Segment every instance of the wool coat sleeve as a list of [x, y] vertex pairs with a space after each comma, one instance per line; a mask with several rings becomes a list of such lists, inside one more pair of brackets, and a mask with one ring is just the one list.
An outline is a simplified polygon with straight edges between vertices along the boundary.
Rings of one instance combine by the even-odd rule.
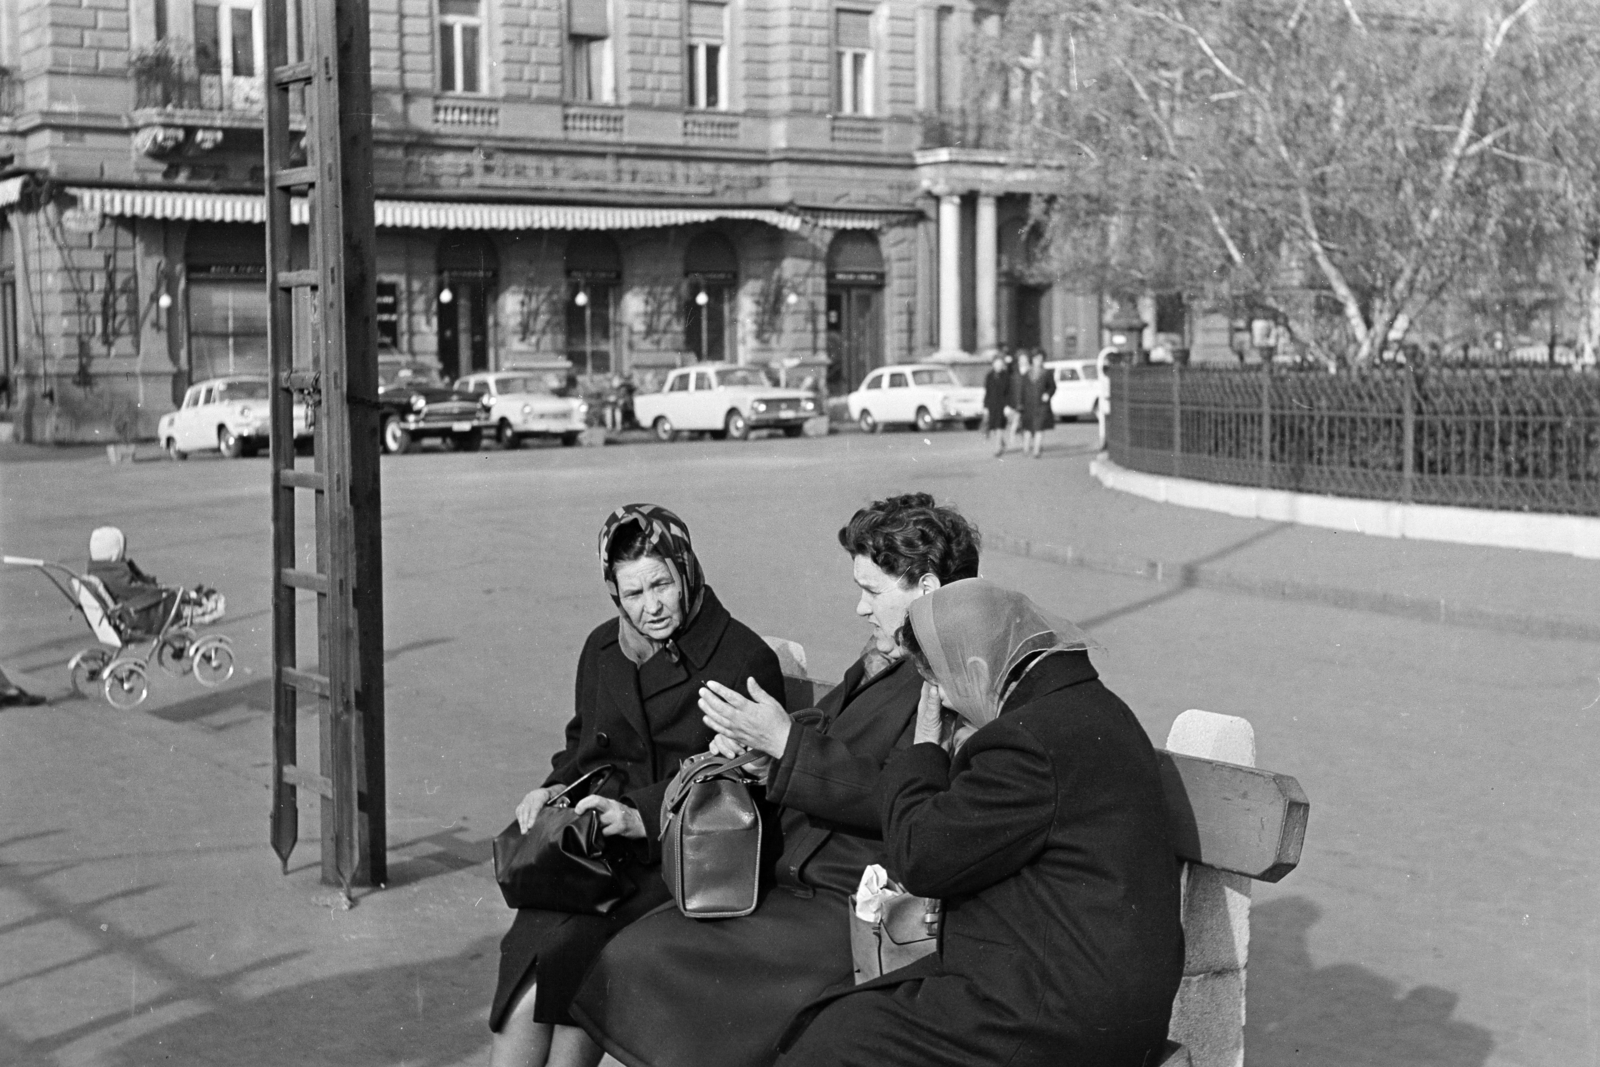
[[944, 898], [974, 894], [1014, 874], [1042, 852], [1053, 824], [1058, 796], [1053, 764], [1047, 751], [1028, 731], [999, 718], [975, 733], [952, 761], [940, 746], [922, 742], [896, 755], [885, 768], [878, 793], [889, 872], [915, 895]]
[[879, 816], [875, 793], [882, 766], [879, 760], [854, 754], [843, 742], [822, 732], [815, 720], [808, 720], [804, 712], [794, 715], [785, 753], [775, 767], [768, 788], [768, 796], [777, 803], [838, 824], [876, 834], [879, 830]]

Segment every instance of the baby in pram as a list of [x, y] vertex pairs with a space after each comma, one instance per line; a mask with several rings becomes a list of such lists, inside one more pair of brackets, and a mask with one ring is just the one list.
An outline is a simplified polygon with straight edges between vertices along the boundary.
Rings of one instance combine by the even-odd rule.
[[211, 623], [222, 617], [225, 610], [225, 598], [217, 590], [201, 585], [188, 589], [164, 586], [154, 577], [143, 572], [127, 555], [127, 541], [122, 531], [113, 525], [94, 529], [90, 537], [88, 575], [99, 580], [115, 603], [126, 607], [131, 614], [138, 631], [152, 633], [160, 630], [170, 617], [176, 604], [182, 624], [191, 627]]

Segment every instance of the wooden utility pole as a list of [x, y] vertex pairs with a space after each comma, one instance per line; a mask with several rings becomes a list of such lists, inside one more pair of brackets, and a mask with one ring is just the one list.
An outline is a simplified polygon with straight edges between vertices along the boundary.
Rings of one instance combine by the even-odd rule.
[[[285, 869], [298, 837], [298, 790], [307, 788], [321, 797], [322, 881], [340, 887], [348, 901], [351, 887], [386, 882], [386, 821], [380, 499], [379, 491], [369, 28], [367, 0], [266, 0], [266, 172], [272, 473], [274, 682], [272, 844]], [[297, 714], [301, 697], [316, 701], [319, 721], [319, 767], [315, 772], [299, 765]], [[301, 666], [297, 607], [300, 594], [313, 595], [316, 607], [316, 667]], [[311, 493], [314, 518], [314, 561], [302, 559], [295, 540], [298, 491]], [[294, 409], [299, 403], [313, 427], [314, 459], [309, 470], [296, 464]], [[290, 214], [301, 194], [309, 211], [309, 240], [297, 249]], [[298, 147], [290, 124], [303, 116], [305, 132]]]

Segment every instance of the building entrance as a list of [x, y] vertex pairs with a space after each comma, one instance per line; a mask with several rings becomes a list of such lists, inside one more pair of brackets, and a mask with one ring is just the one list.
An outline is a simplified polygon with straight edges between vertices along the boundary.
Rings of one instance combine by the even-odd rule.
[[188, 384], [225, 374], [267, 374], [267, 330], [268, 308], [264, 282], [266, 277], [264, 228], [239, 224], [197, 224], [191, 228], [186, 240], [186, 302], [189, 361]]
[[868, 371], [882, 364], [884, 347], [883, 291], [886, 277], [883, 259], [875, 235], [859, 231], [847, 231], [836, 235], [830, 245], [827, 260], [826, 320], [829, 364], [828, 387], [830, 395], [841, 395], [857, 388]]
[[447, 233], [440, 240], [437, 255], [439, 282], [436, 310], [440, 374], [452, 381], [466, 374], [491, 369], [491, 310], [494, 304], [498, 275], [498, 256], [493, 244], [482, 234]]
[[736, 250], [726, 237], [714, 231], [706, 231], [693, 238], [685, 254], [685, 347], [693, 360], [737, 362], [737, 355], [732, 326], [738, 279], [738, 262]]

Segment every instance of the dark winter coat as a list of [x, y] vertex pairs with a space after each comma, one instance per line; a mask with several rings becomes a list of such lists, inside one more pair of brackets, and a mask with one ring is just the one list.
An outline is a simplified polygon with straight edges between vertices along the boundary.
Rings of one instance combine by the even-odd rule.
[[537, 967], [536, 1021], [569, 1024], [567, 1007], [583, 975], [604, 943], [628, 924], [670, 898], [659, 874], [659, 814], [666, 787], [683, 759], [707, 750], [713, 736], [698, 707], [698, 690], [710, 679], [743, 693], [751, 676], [768, 692], [784, 692], [777, 656], [757, 634], [731, 616], [708, 587], [698, 615], [674, 642], [637, 667], [622, 653], [618, 640], [618, 619], [609, 620], [592, 631], [579, 658], [574, 715], [566, 729], [566, 746], [554, 756], [545, 786], [565, 785], [599, 766], [612, 765], [614, 774], [598, 792], [637, 807], [647, 833], [643, 841], [614, 842], [615, 862], [638, 889], [610, 915], [600, 917], [521, 909], [502, 943], [499, 983], [490, 1015], [491, 1029], [498, 1030], [514, 994], [532, 967]]
[[1004, 1064], [1017, 1066], [1138, 1067], [1163, 1043], [1183, 964], [1178, 874], [1153, 747], [1129, 709], [1100, 683], [1086, 652], [1051, 654], [1023, 678], [998, 719], [976, 732], [952, 759], [937, 745], [917, 744], [893, 757], [879, 784], [889, 870], [911, 893], [944, 898], [940, 953], [860, 986], [836, 990], [807, 1007], [787, 1036], [783, 1067]]
[[1021, 414], [1020, 429], [1031, 432], [1040, 432], [1054, 427], [1054, 418], [1051, 406], [1051, 400], [1056, 390], [1053, 371], [1046, 367], [1041, 376], [1036, 378], [1030, 373], [1017, 373], [1013, 380], [1013, 405]]
[[607, 945], [572, 1005], [572, 1015], [615, 1057], [630, 1067], [758, 1067], [773, 1061], [778, 1037], [796, 1010], [836, 982], [850, 980], [853, 972], [847, 921], [848, 899], [867, 864], [884, 862], [875, 789], [886, 759], [911, 743], [921, 678], [908, 662], [900, 662], [868, 681], [859, 661], [817, 708], [796, 713], [785, 752], [769, 776], [768, 798], [782, 804], [783, 851], [776, 868], [776, 884], [751, 916], [712, 922], [690, 920], [669, 905], [637, 922]]
[[984, 380], [984, 408], [989, 429], [1003, 429], [1006, 423], [1005, 409], [1012, 404], [1012, 383], [1013, 375], [1010, 370], [995, 371], [991, 368]]

